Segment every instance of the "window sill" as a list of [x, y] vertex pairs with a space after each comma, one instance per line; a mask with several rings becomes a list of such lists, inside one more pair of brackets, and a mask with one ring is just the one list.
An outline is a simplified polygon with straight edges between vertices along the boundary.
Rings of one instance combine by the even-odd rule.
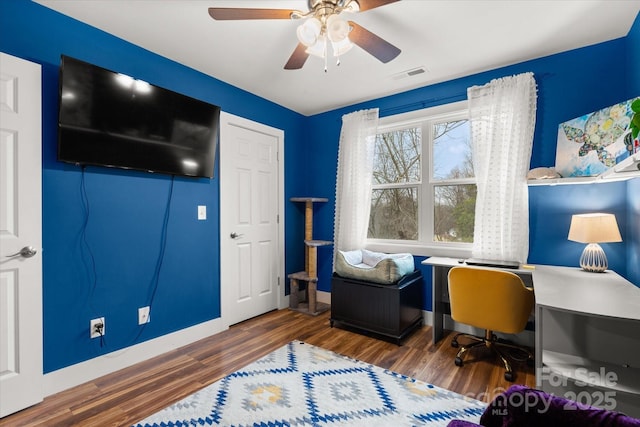
[[456, 246], [434, 245], [427, 245], [404, 243], [392, 243], [370, 242], [366, 244], [366, 249], [372, 251], [390, 253], [409, 253], [415, 256], [437, 256], [442, 257], [465, 258], [471, 257], [472, 248], [470, 244], [464, 247]]

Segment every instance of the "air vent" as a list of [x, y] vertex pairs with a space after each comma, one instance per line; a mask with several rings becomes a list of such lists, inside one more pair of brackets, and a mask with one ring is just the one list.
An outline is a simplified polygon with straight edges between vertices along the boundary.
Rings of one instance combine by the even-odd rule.
[[429, 72], [428, 71], [425, 67], [421, 66], [416, 68], [404, 71], [391, 76], [392, 80], [398, 80], [419, 75], [422, 74]]
[[407, 72], [407, 74], [408, 76], [412, 76], [424, 73], [426, 72], [423, 68], [419, 68], [417, 69], [411, 70]]

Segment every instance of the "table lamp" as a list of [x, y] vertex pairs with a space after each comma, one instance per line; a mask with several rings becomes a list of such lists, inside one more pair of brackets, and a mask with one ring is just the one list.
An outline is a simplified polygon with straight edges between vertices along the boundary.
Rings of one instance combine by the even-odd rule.
[[580, 262], [580, 266], [585, 270], [591, 272], [604, 272], [608, 266], [606, 255], [602, 248], [598, 243], [613, 242], [621, 242], [622, 240], [614, 214], [600, 213], [591, 213], [573, 215], [572, 218], [568, 236], [568, 240], [574, 241], [587, 244], [581, 255]]

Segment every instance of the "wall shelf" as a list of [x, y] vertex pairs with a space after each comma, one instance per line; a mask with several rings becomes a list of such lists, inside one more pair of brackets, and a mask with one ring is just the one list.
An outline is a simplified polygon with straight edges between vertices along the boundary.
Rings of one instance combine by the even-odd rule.
[[528, 180], [528, 186], [552, 186], [557, 185], [580, 184], [603, 183], [628, 180], [633, 178], [640, 177], [640, 152], [638, 152], [612, 167], [598, 176], [582, 177], [553, 178], [547, 179], [532, 179]]

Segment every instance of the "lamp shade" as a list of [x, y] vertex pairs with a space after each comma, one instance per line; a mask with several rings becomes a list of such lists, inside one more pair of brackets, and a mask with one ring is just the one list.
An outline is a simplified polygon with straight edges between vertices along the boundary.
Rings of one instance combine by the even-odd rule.
[[573, 215], [572, 218], [568, 236], [568, 240], [584, 243], [594, 243], [621, 242], [622, 240], [614, 214], [600, 213], [591, 213], [589, 214], [581, 214]]
[[604, 272], [608, 267], [608, 261], [605, 253], [598, 243], [613, 242], [620, 242], [622, 240], [614, 214], [598, 213], [572, 215], [568, 238], [570, 240], [587, 244], [582, 253], [580, 260], [580, 266], [585, 270], [591, 272]]

